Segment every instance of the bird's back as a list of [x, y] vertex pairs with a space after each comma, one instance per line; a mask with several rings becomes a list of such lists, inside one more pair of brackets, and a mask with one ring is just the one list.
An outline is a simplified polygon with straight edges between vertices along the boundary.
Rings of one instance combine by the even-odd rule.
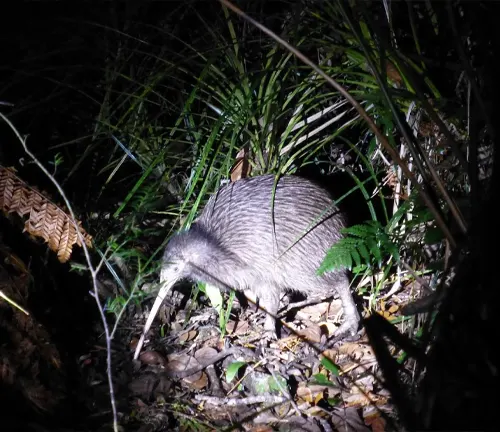
[[306, 179], [295, 176], [285, 176], [280, 179], [276, 191], [273, 210], [273, 189], [275, 180], [273, 175], [267, 175], [238, 180], [223, 187], [211, 197], [197, 222], [215, 237], [223, 248], [238, 256], [240, 260], [262, 275], [274, 279], [279, 284], [287, 285], [291, 279], [296, 285], [310, 284], [327, 250], [341, 237], [340, 230], [344, 225], [343, 219], [329, 194], [323, 189]]

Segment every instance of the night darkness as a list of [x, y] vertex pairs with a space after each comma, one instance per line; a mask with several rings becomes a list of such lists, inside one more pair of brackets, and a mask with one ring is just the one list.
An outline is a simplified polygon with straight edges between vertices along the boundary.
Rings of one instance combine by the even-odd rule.
[[[229, 40], [231, 33], [224, 24], [224, 15], [217, 1], [20, 1], [4, 3], [0, 19], [0, 112], [12, 122], [35, 155], [60, 182], [81, 223], [104, 251], [112, 234], [118, 244], [127, 234], [127, 269], [113, 263], [113, 269], [130, 285], [138, 269], [163, 243], [187, 216], [175, 220], [172, 209], [181, 202], [194, 162], [212, 164], [199, 178], [209, 178], [218, 169], [224, 178], [227, 154], [232, 161], [240, 145], [222, 149], [218, 155], [194, 153], [192, 118], [214, 120], [199, 94], [189, 106], [193, 113], [181, 114], [206, 65], [221, 60], [214, 54], [218, 48], [204, 25], [213, 25], [214, 33]], [[458, 19], [461, 34], [470, 36], [471, 44], [466, 53], [476, 77], [484, 111], [491, 121], [491, 131], [481, 115], [482, 106], [472, 97], [470, 112], [457, 90], [464, 60], [452, 39], [445, 1], [432, 1], [441, 31], [437, 36], [428, 21], [420, 27], [422, 56], [428, 63], [427, 72], [442, 94], [437, 108], [454, 120], [460, 118], [481, 143], [488, 143], [495, 155], [490, 189], [473, 188], [470, 228], [459, 240], [464, 255], [455, 254], [458, 272], [440, 311], [441, 326], [425, 367], [429, 374], [411, 394], [422, 406], [396, 396], [401, 388], [391, 378], [409, 382], [408, 370], [399, 370], [388, 378], [401, 421], [424, 431], [422, 415], [440, 386], [447, 389], [437, 395], [429, 430], [493, 430], [490, 421], [496, 421], [497, 354], [492, 353], [498, 339], [495, 307], [498, 303], [497, 261], [498, 237], [498, 158], [495, 151], [498, 139], [499, 51], [498, 23], [500, 1], [461, 1], [465, 18]], [[30, 311], [29, 320], [0, 299], [0, 431], [112, 431], [106, 376], [105, 340], [88, 273], [75, 270], [72, 264], [86, 262], [81, 248], [74, 245], [70, 262], [61, 263], [43, 240], [23, 231], [25, 219], [4, 212], [0, 219], [0, 287]], [[171, 383], [154, 381], [152, 395], [161, 388], [168, 396], [165, 411], [154, 397], [136, 402], [134, 377], [138, 368], [132, 363], [130, 341], [137, 336], [144, 321], [140, 299], [130, 302], [124, 321], [112, 343], [117, 407], [126, 430], [196, 430], [171, 413], [173, 403], [190, 399], [192, 394]], [[315, 26], [301, 16], [302, 9], [338, 3], [306, 1], [242, 1], [234, 3], [286, 39], [286, 28], [300, 28], [307, 36], [301, 49], [317, 61], [316, 41], [325, 40], [337, 48], [343, 32], [320, 33], [329, 16]], [[64, 209], [63, 203], [50, 180], [32, 163], [10, 128], [0, 119], [0, 167], [15, 167], [16, 176]], [[160, 167], [148, 178], [145, 164], [133, 163], [116, 143], [168, 136], [162, 127], [181, 127]], [[260, 50], [266, 37], [234, 16], [243, 54], [254, 61], [243, 64], [250, 77], [261, 75], [268, 51]], [[374, 199], [357, 192], [344, 201], [351, 223], [358, 225], [372, 216], [364, 202], [373, 201], [373, 213], [382, 220], [384, 206]], [[399, 32], [401, 53], [415, 50], [408, 19], [408, 4], [425, 2], [392, 1], [393, 21]], [[331, 188], [332, 152], [327, 152], [300, 167], [299, 172]], [[365, 1], [374, 13], [373, 27], [383, 35], [389, 34], [383, 19], [382, 2]], [[364, 153], [373, 143], [371, 138], [359, 137], [358, 125], [344, 132]], [[357, 183], [344, 173], [337, 175], [334, 185], [340, 195]], [[98, 281], [111, 298], [121, 289], [109, 274]], [[150, 428], [132, 414], [151, 404]], [[141, 282], [155, 283], [159, 271], [151, 261]], [[293, 59], [297, 72], [286, 77], [298, 87], [304, 73], [303, 65]], [[142, 188], [118, 217], [112, 217], [139, 183]], [[245, 81], [227, 67], [223, 72], [228, 81]], [[174, 350], [167, 333], [163, 340], [166, 354]], [[239, 131], [242, 138], [255, 124], [248, 121]], [[156, 364], [146, 371], [163, 377], [163, 370]], [[292, 109], [287, 111], [272, 118], [278, 126]], [[144, 160], [150, 161], [161, 152], [156, 146]], [[198, 415], [193, 405], [182, 415], [194, 417]], [[370, 172], [359, 173], [359, 180], [370, 180]], [[198, 188], [187, 203], [203, 196]], [[122, 157], [125, 161], [113, 177], [113, 170]], [[333, 56], [334, 67], [346, 58]], [[140, 155], [140, 147], [134, 147], [130, 154]], [[114, 314], [108, 313], [106, 318], [112, 326]], [[378, 92], [369, 102], [379, 103]], [[221, 100], [214, 97], [208, 101], [215, 105]], [[278, 99], [288, 88], [277, 90]], [[281, 109], [276, 102], [269, 111]], [[137, 133], [136, 124], [146, 125]], [[166, 186], [164, 178], [175, 179]], [[408, 97], [403, 90], [396, 97]], [[385, 176], [377, 172], [379, 182]]]

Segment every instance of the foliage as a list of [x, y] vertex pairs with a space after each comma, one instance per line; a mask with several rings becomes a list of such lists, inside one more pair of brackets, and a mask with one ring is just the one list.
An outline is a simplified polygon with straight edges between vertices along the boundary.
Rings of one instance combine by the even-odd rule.
[[[190, 225], [211, 194], [229, 177], [237, 153], [245, 147], [253, 174], [317, 174], [334, 182], [338, 174], [347, 174], [353, 183], [338, 201], [355, 197], [354, 214], [364, 216], [344, 231], [346, 237], [330, 249], [317, 273], [321, 274], [343, 266], [353, 271], [358, 292], [366, 276], [373, 280], [372, 304], [395, 283], [407, 283], [415, 274], [402, 276], [401, 265], [408, 263], [421, 274], [443, 259], [447, 243], [453, 244], [445, 229], [453, 225], [453, 236], [459, 238], [465, 232], [467, 217], [481, 200], [490, 173], [490, 151], [479, 131], [485, 123], [471, 68], [462, 63], [460, 42], [476, 35], [457, 34], [448, 23], [455, 19], [467, 30], [474, 14], [451, 15], [447, 5], [436, 2], [258, 2], [241, 2], [246, 12], [284, 37], [286, 41], [314, 60], [326, 73], [346, 89], [367, 112], [423, 188], [447, 224], [441, 225], [399, 166], [392, 161], [362, 117], [314, 71], [304, 65], [287, 50], [216, 2], [188, 1], [166, 13], [161, 3], [145, 2], [120, 12], [110, 5], [91, 11], [75, 30], [75, 17], [49, 13], [36, 21], [50, 23], [51, 35], [45, 47], [19, 36], [20, 43], [38, 47], [18, 63], [6, 65], [2, 72], [8, 71], [0, 99], [17, 101], [9, 116], [34, 137], [33, 147], [73, 198], [88, 232], [92, 232], [99, 259], [105, 258], [102, 273], [118, 287], [107, 301], [107, 310], [118, 319], [145, 296], [139, 287], [156, 281], [161, 251], [173, 232]], [[219, 323], [223, 336], [231, 308], [231, 297], [224, 310], [219, 298]], [[467, 43], [472, 58], [477, 59], [478, 44]], [[1, 156], [17, 161], [23, 156], [13, 151]], [[465, 200], [465, 206], [457, 211], [457, 200]], [[475, 160], [481, 147], [484, 158]]]
[[229, 383], [236, 377], [240, 369], [248, 363], [241, 361], [235, 361], [237, 362], [233, 362], [227, 367], [226, 372], [226, 382]]
[[[399, 260], [399, 254], [396, 245], [391, 241], [384, 228], [378, 221], [370, 221], [364, 224], [351, 226], [342, 230], [346, 236], [330, 248], [318, 270], [319, 275], [336, 269], [341, 268], [353, 269], [354, 273], [364, 272], [369, 267], [376, 266], [381, 267], [383, 258]], [[354, 270], [353, 267], [353, 261], [355, 265]]]
[[[54, 168], [57, 179], [74, 191], [77, 206], [98, 210], [88, 224], [94, 232], [99, 250], [109, 250], [108, 257], [125, 260], [133, 273], [138, 271], [154, 278], [158, 254], [173, 230], [190, 224], [209, 196], [229, 175], [236, 153], [243, 147], [248, 147], [252, 174], [275, 173], [300, 173], [310, 168], [326, 175], [346, 171], [357, 184], [349, 193], [361, 192], [373, 222], [359, 223], [345, 240], [325, 258], [329, 265], [382, 265], [384, 254], [395, 255], [383, 232], [405, 197], [414, 194], [399, 171], [384, 155], [379, 143], [359, 115], [313, 71], [301, 64], [291, 53], [240, 20], [223, 6], [210, 7], [193, 0], [155, 20], [158, 5], [141, 5], [119, 17], [122, 27], [112, 25], [112, 9], [93, 14], [57, 52], [46, 46], [25, 61], [24, 74], [13, 74], [9, 91], [15, 92], [20, 109], [12, 114], [21, 121], [25, 113], [36, 123], [53, 124], [53, 140], [39, 152]], [[424, 51], [436, 47], [435, 59], [451, 49], [440, 36], [447, 26], [438, 18], [444, 10], [437, 4], [368, 4], [363, 2], [283, 3], [280, 7], [259, 2], [246, 4], [247, 10], [266, 25], [278, 19], [288, 42], [317, 60], [322, 69], [354, 95], [396, 149], [412, 161], [422, 183], [436, 184], [428, 165], [430, 160], [448, 188], [459, 194], [466, 194], [469, 187], [463, 159], [466, 124], [449, 98], [459, 101], [461, 88], [453, 94], [460, 73], [453, 71], [436, 84]], [[40, 102], [34, 105], [22, 100], [22, 88], [35, 82], [51, 83], [61, 91], [48, 111], [45, 99], [34, 95]], [[73, 17], [56, 16], [51, 19], [59, 24], [53, 40], [59, 43], [74, 23]], [[43, 67], [45, 61], [54, 62], [60, 75]], [[100, 41], [90, 53], [84, 38]], [[66, 50], [88, 53], [77, 57], [65, 56]], [[69, 116], [56, 123], [53, 111]], [[406, 213], [399, 219], [399, 225], [412, 222]], [[7, 101], [9, 92], [1, 94]], [[378, 187], [386, 179], [386, 187]], [[65, 111], [58, 106], [72, 107]]]
[[[338, 266], [350, 267], [357, 274], [377, 268], [388, 274], [402, 255], [420, 262], [418, 242], [443, 232], [437, 225], [417, 221], [404, 200], [415, 195], [399, 168], [394, 167], [361, 117], [313, 71], [299, 63], [294, 55], [240, 20], [223, 6], [215, 8], [193, 1], [154, 22], [155, 6], [140, 6], [122, 16], [123, 28], [108, 25], [106, 12], [90, 17], [78, 32], [100, 42], [91, 55], [75, 59], [49, 49], [26, 62], [30, 74], [13, 76], [11, 89], [22, 95], [20, 84], [30, 81], [54, 82], [62, 91], [58, 104], [71, 106], [71, 115], [80, 119], [78, 123], [66, 118], [71, 134], [56, 122], [43, 102], [29, 109], [28, 98], [16, 116], [26, 113], [54, 126], [57, 139], [39, 153], [52, 165], [57, 178], [68, 188], [74, 188], [77, 206], [96, 210], [88, 225], [95, 235], [97, 249], [106, 257], [107, 274], [117, 283], [119, 299], [109, 301], [109, 308], [116, 313], [131, 295], [136, 299], [141, 291], [124, 287], [153, 280], [156, 276], [159, 254], [172, 232], [191, 223], [210, 195], [228, 177], [238, 150], [247, 147], [253, 175], [272, 173], [291, 174], [314, 170], [324, 175], [346, 172], [356, 184], [338, 200], [357, 194], [366, 205], [371, 221], [360, 221], [346, 231], [347, 237], [330, 250], [318, 272], [329, 271]], [[448, 102], [458, 71], [435, 83], [423, 52], [428, 45], [446, 51], [441, 36], [440, 6], [428, 4], [394, 4], [388, 9], [376, 4], [338, 2], [285, 4], [280, 8], [258, 2], [246, 5], [247, 11], [267, 25], [277, 18], [289, 43], [314, 58], [326, 73], [347, 89], [367, 111], [392, 145], [413, 164], [422, 184], [446, 183], [445, 195], [437, 203], [439, 209], [452, 208], [446, 189], [464, 195], [470, 186], [463, 165], [465, 122]], [[49, 58], [66, 66], [67, 75], [62, 78], [40, 66]], [[71, 50], [85, 49], [78, 37], [68, 39], [65, 48]], [[66, 17], [56, 16], [61, 33], [70, 25]], [[434, 177], [429, 165], [436, 165], [439, 178]], [[220, 315], [222, 330], [229, 312]], [[84, 80], [78, 71], [88, 71]], [[442, 162], [452, 169], [439, 168]]]

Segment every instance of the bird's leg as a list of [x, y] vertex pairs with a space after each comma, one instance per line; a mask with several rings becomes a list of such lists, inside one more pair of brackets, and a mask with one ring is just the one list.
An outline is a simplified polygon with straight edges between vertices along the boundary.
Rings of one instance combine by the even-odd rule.
[[279, 307], [280, 301], [280, 289], [274, 286], [267, 286], [259, 288], [259, 303], [262, 308], [266, 313], [266, 317], [264, 325], [264, 330], [267, 336], [273, 339], [277, 339], [276, 324], [276, 319]]
[[258, 302], [256, 294], [252, 291], [248, 289], [243, 291], [244, 295], [248, 301], [248, 304], [249, 302], [251, 308], [253, 308], [256, 312], [258, 309], [257, 304]]
[[360, 320], [360, 316], [358, 312], [350, 290], [348, 280], [338, 285], [336, 289], [341, 300], [344, 314], [344, 321], [334, 334], [336, 338], [344, 336], [348, 334], [351, 336], [355, 336], [358, 330]]

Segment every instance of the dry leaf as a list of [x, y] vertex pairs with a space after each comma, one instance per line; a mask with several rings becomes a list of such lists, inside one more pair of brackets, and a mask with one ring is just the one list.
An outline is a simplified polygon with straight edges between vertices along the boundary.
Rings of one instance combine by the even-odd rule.
[[387, 399], [385, 397], [381, 397], [375, 394], [369, 392], [365, 394], [360, 393], [354, 394], [345, 394], [343, 397], [344, 403], [345, 401], [346, 406], [353, 407], [367, 406], [374, 405], [383, 405], [387, 403]]
[[363, 359], [365, 362], [367, 359], [371, 359], [375, 360], [375, 356], [372, 348], [368, 345], [363, 343], [355, 342], [346, 342], [337, 348], [331, 349], [339, 355], [346, 355], [357, 360]]
[[387, 76], [389, 79], [395, 83], [397, 88], [401, 87], [403, 80], [398, 70], [395, 65], [391, 62], [387, 62], [386, 70]]
[[189, 384], [190, 384], [189, 387], [198, 390], [200, 390], [208, 386], [208, 378], [206, 373], [202, 371], [200, 378], [191, 382], [188, 380], [183, 380]]
[[382, 416], [381, 418], [380, 412], [375, 410], [371, 410], [369, 413], [364, 415], [364, 421], [366, 425], [371, 426], [373, 432], [384, 432], [386, 429], [386, 421]]
[[374, 384], [376, 379], [375, 376], [371, 375], [365, 375], [355, 380], [355, 386], [353, 386], [351, 392], [354, 393], [365, 392], [370, 392], [374, 390]]
[[149, 399], [152, 395], [167, 394], [170, 390], [172, 382], [165, 374], [150, 373], [143, 374], [138, 378], [134, 380], [129, 383], [128, 387], [131, 393], [145, 399]]
[[136, 348], [139, 340], [139, 338], [135, 337], [133, 337], [130, 342], [129, 344], [129, 348], [131, 351], [135, 351]]
[[184, 332], [181, 334], [180, 334], [178, 339], [180, 343], [184, 343], [192, 340], [197, 336], [198, 332], [196, 330], [192, 330], [190, 331]]
[[139, 357], [140, 361], [145, 364], [150, 365], [160, 365], [165, 366], [168, 364], [167, 363], [166, 359], [162, 355], [155, 351], [144, 351]]
[[217, 350], [212, 347], [206, 346], [196, 351], [195, 356], [196, 360], [202, 364], [206, 364], [210, 362], [214, 357], [218, 356], [218, 354]]
[[306, 320], [317, 321], [323, 316], [327, 313], [329, 306], [329, 302], [323, 302], [313, 305], [307, 306], [299, 310], [296, 315], [297, 318]]
[[[181, 372], [201, 365], [194, 357], [187, 354], [183, 354], [181, 355], [175, 355], [169, 356], [169, 361], [165, 369], [169, 372]], [[191, 383], [201, 378], [201, 372], [197, 373], [183, 379], [186, 383]]]
[[296, 394], [299, 399], [299, 401], [303, 401], [309, 403], [316, 403], [320, 400], [324, 398], [325, 391], [332, 392], [333, 388], [327, 385], [301, 382], [297, 388]]
[[335, 408], [332, 414], [331, 420], [337, 430], [345, 432], [370, 432], [370, 430], [364, 423], [361, 417], [356, 408], [351, 407], [349, 408]]
[[312, 403], [313, 399], [313, 394], [310, 388], [306, 387], [304, 383], [300, 383], [298, 388], [297, 389], [296, 393], [298, 400], [299, 403], [303, 402]]
[[74, 223], [70, 215], [51, 201], [43, 194], [31, 187], [17, 176], [14, 169], [0, 166], [0, 208], [8, 213], [16, 213], [22, 217], [27, 217], [23, 230], [36, 237], [41, 237], [48, 245], [51, 250], [57, 253], [58, 260], [63, 263], [68, 261], [71, 255], [74, 244], [82, 246], [77, 229], [88, 248], [92, 247], [92, 238], [81, 226], [81, 222]]
[[230, 172], [231, 182], [234, 182], [242, 178], [248, 177], [251, 173], [252, 169], [248, 159], [249, 155], [248, 147], [243, 147], [237, 154], [235, 162], [232, 167]]
[[321, 341], [321, 337], [322, 333], [320, 326], [314, 325], [298, 331], [298, 334], [305, 339], [309, 341], [314, 343], [318, 343]]
[[388, 320], [391, 320], [396, 318], [396, 316], [387, 311], [385, 311], [381, 313], [382, 316]]
[[318, 393], [315, 398], [314, 403], [315, 405], [319, 405], [318, 404], [322, 399], [323, 401], [324, 396], [323, 393]]
[[273, 432], [273, 430], [270, 426], [266, 425], [259, 425], [257, 426], [256, 426], [251, 429], [250, 428], [250, 432]]
[[250, 330], [250, 326], [248, 322], [244, 320], [242, 320], [237, 322], [233, 321], [229, 321], [226, 326], [226, 330], [228, 334], [241, 335], [247, 334]]
[[276, 414], [278, 417], [283, 419], [284, 418], [290, 413], [291, 408], [292, 408], [290, 403], [288, 402], [285, 402], [281, 403], [277, 406], [274, 407], [274, 410]]
[[334, 323], [327, 321], [319, 324], [322, 331], [328, 337], [334, 335], [337, 329], [337, 325], [336, 327]]
[[389, 308], [388, 312], [392, 314], [396, 313], [399, 309], [399, 305], [394, 304]]

